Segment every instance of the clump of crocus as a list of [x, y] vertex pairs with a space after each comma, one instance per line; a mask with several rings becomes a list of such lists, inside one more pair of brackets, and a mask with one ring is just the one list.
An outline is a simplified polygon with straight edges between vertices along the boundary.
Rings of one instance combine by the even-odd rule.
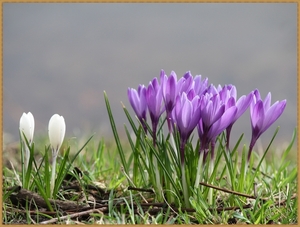
[[64, 120], [63, 116], [59, 116], [58, 114], [54, 114], [50, 119], [48, 127], [48, 131], [50, 143], [52, 151], [52, 173], [50, 185], [51, 189], [51, 195], [53, 194], [55, 179], [56, 161], [59, 150], [63, 142], [65, 134], [66, 128], [65, 120]]
[[[202, 176], [202, 165], [206, 160], [207, 156], [210, 151], [209, 175], [214, 167], [214, 151], [217, 138], [222, 132], [226, 130], [226, 147], [229, 151], [230, 134], [233, 125], [237, 120], [247, 109], [250, 104], [250, 109], [252, 129], [252, 139], [249, 147], [248, 162], [255, 143], [259, 137], [282, 113], [286, 105], [286, 101], [277, 102], [270, 106], [271, 98], [270, 92], [265, 100], [261, 100], [258, 90], [253, 91], [237, 99], [237, 88], [231, 84], [223, 86], [219, 85], [216, 87], [212, 84], [208, 86], [208, 78], [202, 80], [200, 75], [193, 77], [188, 70], [179, 80], [173, 70], [168, 77], [162, 69], [160, 75], [160, 85], [156, 77], [149, 84], [147, 88], [143, 85], [140, 85], [137, 91], [133, 89], [128, 89], [128, 96], [130, 103], [141, 122], [146, 122], [146, 112], [148, 108], [152, 124], [152, 137], [154, 146], [156, 146], [156, 132], [160, 117], [165, 110], [166, 112], [166, 118], [173, 148], [181, 168], [183, 190], [185, 205], [189, 206], [189, 196], [185, 172], [185, 161], [188, 159], [185, 156], [185, 148], [189, 138], [195, 127], [197, 127], [200, 143], [198, 164], [197, 169], [194, 187], [198, 187]], [[157, 168], [156, 158], [153, 161], [155, 167], [157, 183], [158, 185], [160, 177]], [[174, 131], [179, 133], [179, 141], [175, 144], [173, 136]], [[209, 201], [212, 202], [212, 189], [209, 192]], [[177, 152], [176, 144], [179, 144], [180, 153]]]
[[252, 101], [250, 105], [250, 114], [252, 130], [252, 136], [249, 148], [247, 161], [249, 162], [253, 148], [258, 138], [280, 117], [284, 110], [286, 106], [286, 100], [278, 101], [276, 101], [271, 107], [271, 93], [269, 92], [264, 100], [262, 100], [259, 91], [256, 89], [253, 93], [253, 97]]
[[[29, 161], [30, 155], [30, 147], [33, 141], [34, 129], [35, 124], [34, 119], [34, 118], [31, 112], [26, 113], [23, 113], [20, 119], [19, 128], [23, 145], [23, 147], [25, 150], [25, 156], [24, 154], [25, 162], [25, 170], [29, 169], [28, 168]], [[28, 145], [26, 142], [27, 139]], [[28, 146], [29, 144], [29, 148]]]
[[144, 85], [139, 85], [138, 90], [132, 88], [128, 88], [128, 92], [127, 93], [129, 101], [138, 118], [142, 125], [145, 131], [146, 132], [147, 132], [146, 121], [146, 114], [147, 108], [146, 93], [147, 89], [146, 88]]

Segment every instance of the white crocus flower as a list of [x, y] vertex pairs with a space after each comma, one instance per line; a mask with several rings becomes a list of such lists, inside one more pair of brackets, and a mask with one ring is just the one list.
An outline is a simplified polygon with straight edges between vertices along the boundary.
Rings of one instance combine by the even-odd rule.
[[34, 123], [34, 118], [31, 112], [28, 112], [28, 114], [24, 113], [22, 115], [20, 119], [20, 123], [19, 127], [22, 139], [26, 144], [23, 133], [25, 136], [30, 145], [32, 143], [34, 131], [35, 121]]
[[63, 116], [59, 116], [58, 114], [54, 114], [51, 118], [49, 122], [48, 131], [52, 151], [58, 153], [59, 150], [63, 142], [65, 134], [66, 126]]
[[52, 151], [52, 170], [51, 185], [50, 183], [51, 189], [51, 194], [53, 193], [55, 178], [56, 161], [59, 150], [63, 142], [65, 134], [66, 128], [65, 120], [64, 120], [63, 116], [57, 115], [59, 114], [54, 114], [50, 119], [48, 127], [48, 133], [51, 147]]
[[[27, 145], [26, 140], [27, 138], [28, 144], [30, 147], [31, 145], [33, 140], [35, 121], [34, 123], [34, 118], [31, 112], [26, 113], [23, 113], [20, 119], [19, 128], [20, 133], [23, 144], [23, 148], [25, 149], [25, 168], [27, 171], [29, 161], [30, 153], [29, 147]], [[26, 139], [24, 137], [25, 135]]]

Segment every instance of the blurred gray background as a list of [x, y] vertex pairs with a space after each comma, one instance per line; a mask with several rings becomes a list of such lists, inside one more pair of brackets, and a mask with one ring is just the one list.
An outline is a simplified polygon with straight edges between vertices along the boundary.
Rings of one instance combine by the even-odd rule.
[[[127, 87], [137, 88], [139, 84], [148, 84], [153, 77], [158, 77], [162, 68], [169, 75], [173, 69], [179, 78], [189, 69], [193, 76], [200, 74], [215, 85], [233, 84], [237, 86], [238, 97], [258, 88], [264, 98], [270, 91], [272, 95], [272, 101], [287, 99], [287, 106], [283, 114], [261, 138], [263, 144], [269, 143], [276, 127], [281, 126], [276, 141], [280, 145], [289, 141], [296, 126], [297, 96], [297, 3], [280, 4], [276, 3], [210, 3], [176, 4], [165, 3], [153, 4], [114, 3], [40, 4], [3, 3], [3, 127], [5, 141], [18, 140], [19, 120], [23, 112], [32, 112], [35, 118], [36, 126], [35, 135], [46, 134], [49, 119], [55, 113], [63, 115], [67, 125], [67, 137], [79, 137], [96, 133], [95, 137], [109, 140], [112, 135], [102, 91], [107, 92], [121, 137], [125, 136], [124, 131], [124, 123], [129, 125], [122, 108], [121, 101], [133, 113], [127, 98]], [[232, 144], [244, 132], [244, 143], [250, 143], [251, 129], [248, 110], [237, 122], [233, 128]]]

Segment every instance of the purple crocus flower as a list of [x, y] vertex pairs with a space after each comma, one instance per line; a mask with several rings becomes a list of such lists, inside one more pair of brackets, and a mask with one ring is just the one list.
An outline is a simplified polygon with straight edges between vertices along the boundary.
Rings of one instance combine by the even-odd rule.
[[220, 85], [219, 84], [217, 88], [212, 84], [210, 84], [207, 89], [205, 93], [210, 93], [208, 94], [214, 95], [219, 94], [219, 93], [221, 89]]
[[146, 103], [146, 87], [143, 85], [139, 85], [138, 90], [132, 88], [128, 88], [127, 94], [128, 96], [129, 101], [138, 118], [142, 125], [145, 131], [146, 132], [147, 132], [146, 121], [147, 101]]
[[223, 102], [218, 94], [205, 93], [205, 94], [201, 96], [201, 117], [199, 121], [197, 129], [198, 129], [199, 139], [200, 137], [201, 145], [200, 152], [204, 152], [204, 161], [207, 155], [209, 147], [209, 144], [211, 144], [211, 160], [215, 159], [214, 158], [214, 148], [216, 137], [224, 130], [230, 125], [237, 111], [237, 107], [233, 105], [227, 108]]
[[253, 94], [254, 94], [253, 97], [252, 101], [250, 105], [250, 114], [252, 130], [252, 136], [251, 141], [249, 146], [248, 157], [248, 162], [249, 162], [253, 148], [257, 140], [261, 135], [263, 133], [280, 117], [284, 110], [286, 106], [286, 100], [278, 101], [276, 101], [271, 107], [271, 93], [269, 92], [266, 97], [265, 100], [262, 100], [259, 91], [256, 89]]
[[190, 100], [185, 92], [184, 92], [179, 96], [177, 96], [176, 101], [174, 116], [175, 118], [176, 126], [178, 129], [180, 136], [180, 143], [181, 161], [182, 166], [184, 163], [184, 155], [185, 145], [189, 137], [199, 121], [200, 117], [200, 99], [198, 95], [195, 96]]
[[167, 118], [168, 127], [170, 134], [172, 131], [173, 124], [172, 119], [172, 111], [175, 105], [177, 94], [178, 96], [177, 81], [177, 76], [175, 72], [173, 70], [168, 78], [166, 74], [165, 74], [163, 70], [161, 72], [161, 83], [163, 99], [164, 101]]
[[203, 94], [207, 92], [208, 84], [208, 78], [206, 78], [203, 80], [201, 80], [201, 75], [196, 75], [194, 79], [193, 88], [196, 94], [200, 96]]
[[184, 92], [188, 93], [192, 88], [194, 80], [193, 81], [193, 77], [190, 71], [187, 71], [178, 81], [177, 85], [178, 87], [178, 92], [180, 96], [183, 92]]
[[245, 95], [241, 96], [237, 101], [236, 98], [237, 94], [236, 87], [232, 85], [225, 85], [219, 93], [222, 100], [225, 104], [227, 109], [228, 108], [232, 106], [236, 106], [237, 107], [237, 111], [230, 124], [226, 129], [226, 147], [228, 151], [229, 149], [230, 134], [233, 125], [240, 116], [246, 111], [249, 106], [252, 99], [253, 92], [250, 92], [247, 96]]
[[153, 142], [154, 145], [156, 145], [156, 132], [159, 119], [164, 110], [165, 110], [163, 106], [163, 102], [162, 90], [160, 85], [156, 77], [151, 81], [149, 83], [146, 93], [146, 98], [148, 109], [149, 111], [152, 124]]

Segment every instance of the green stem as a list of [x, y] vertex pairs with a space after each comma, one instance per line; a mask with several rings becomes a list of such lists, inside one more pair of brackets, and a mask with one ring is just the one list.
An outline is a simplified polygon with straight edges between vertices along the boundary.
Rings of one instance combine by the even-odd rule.
[[202, 170], [203, 158], [203, 153], [205, 153], [201, 151], [200, 154], [198, 161], [197, 171], [196, 178], [194, 186], [194, 188], [197, 188], [198, 187], [201, 180], [202, 180], [202, 176], [203, 170], [201, 173], [200, 171]]
[[157, 189], [158, 195], [158, 200], [161, 201], [162, 197], [162, 188], [160, 182], [160, 175], [158, 166], [156, 157], [154, 157], [155, 172], [156, 182]]
[[55, 180], [56, 164], [56, 162], [58, 151], [56, 151], [52, 150], [52, 171], [50, 185], [50, 194], [53, 198], [54, 197], [53, 195]]
[[[212, 160], [210, 160], [209, 167], [209, 175], [210, 177], [212, 173], [214, 168], [214, 161]], [[213, 193], [212, 188], [209, 188], [208, 201], [209, 204], [212, 205], [212, 198], [213, 196], [212, 191]], [[211, 181], [210, 183], [212, 183]]]
[[148, 155], [146, 155], [145, 159], [146, 157], [146, 167], [148, 167], [144, 170], [146, 183], [148, 184], [149, 182], [149, 174], [147, 170], [148, 168], [149, 170], [149, 162]]
[[30, 155], [30, 151], [27, 145], [25, 143], [24, 147], [25, 145], [25, 172], [27, 172], [29, 164]]
[[171, 143], [176, 155], [176, 158], [178, 158], [178, 153], [175, 143], [173, 135], [173, 133], [170, 133]]
[[[178, 158], [178, 152], [176, 147], [175, 142], [173, 135], [173, 133], [170, 133], [171, 143], [172, 146], [175, 152], [176, 157], [176, 161]], [[172, 176], [174, 180], [177, 180], [178, 176], [176, 175], [176, 171], [172, 171]], [[171, 191], [173, 189], [172, 184], [170, 187]], [[170, 158], [169, 158], [170, 160], [172, 159]]]
[[182, 174], [182, 183], [183, 191], [185, 206], [185, 208], [189, 208], [190, 207], [189, 204], [188, 191], [186, 179], [185, 172], [184, 164], [181, 164]]
[[244, 182], [248, 182], [246, 180], [247, 176], [248, 168], [249, 167], [247, 163], [244, 167]]

